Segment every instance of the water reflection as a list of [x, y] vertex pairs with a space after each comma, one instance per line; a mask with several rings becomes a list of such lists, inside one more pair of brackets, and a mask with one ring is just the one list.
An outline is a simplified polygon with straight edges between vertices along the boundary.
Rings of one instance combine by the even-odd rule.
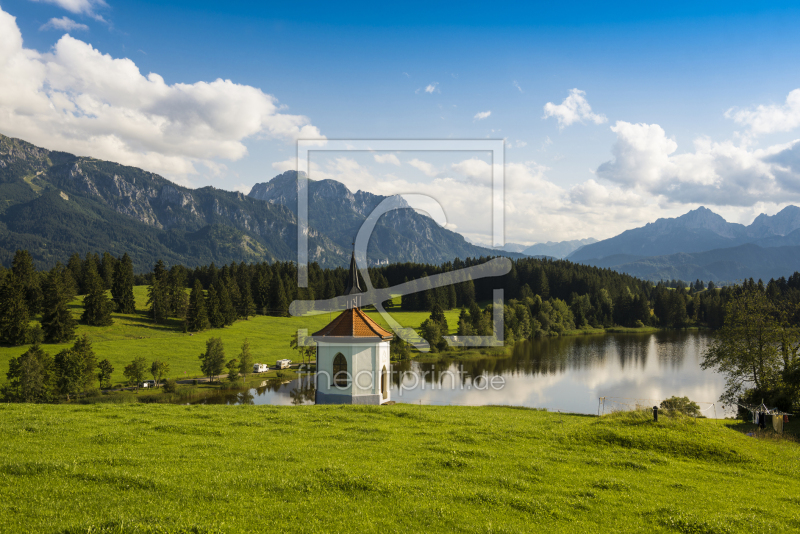
[[[724, 388], [724, 378], [712, 371], [701, 370], [700, 363], [709, 338], [707, 332], [687, 331], [671, 331], [646, 334], [619, 334], [552, 338], [518, 343], [504, 355], [468, 359], [456, 352], [449, 354], [453, 358], [433, 363], [395, 362], [391, 379], [391, 398], [397, 402], [472, 405], [502, 404], [544, 408], [581, 413], [596, 413], [599, 397], [607, 397], [606, 408], [639, 402], [646, 405], [673, 395], [685, 395], [698, 402], [715, 402]], [[231, 404], [312, 404], [314, 397], [313, 379], [309, 376], [283, 384], [270, 382], [244, 393], [232, 393], [210, 401]], [[486, 380], [500, 375], [506, 384], [500, 389], [485, 386]], [[484, 387], [475, 382], [476, 377], [483, 377]], [[722, 417], [721, 406], [716, 413]]]

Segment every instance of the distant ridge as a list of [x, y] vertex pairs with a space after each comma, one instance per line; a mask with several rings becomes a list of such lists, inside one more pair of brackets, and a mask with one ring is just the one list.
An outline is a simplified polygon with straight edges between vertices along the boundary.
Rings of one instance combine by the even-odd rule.
[[766, 279], [790, 275], [800, 268], [800, 207], [788, 206], [772, 217], [761, 213], [749, 226], [729, 222], [709, 209], [701, 207], [676, 218], [663, 218], [639, 228], [628, 230], [615, 237], [584, 246], [566, 257], [571, 261], [609, 268], [643, 278], [653, 280], [668, 279], [734, 281], [744, 278]]

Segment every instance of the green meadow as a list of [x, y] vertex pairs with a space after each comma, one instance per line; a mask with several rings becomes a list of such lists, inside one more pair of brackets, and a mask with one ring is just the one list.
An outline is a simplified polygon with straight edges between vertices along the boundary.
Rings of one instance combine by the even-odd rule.
[[[137, 313], [128, 315], [113, 313], [114, 325], [106, 327], [94, 327], [79, 325], [77, 335], [86, 334], [92, 342], [98, 361], [108, 358], [114, 368], [111, 382], [120, 383], [124, 382], [123, 368], [135, 358], [142, 355], [148, 362], [158, 359], [170, 364], [170, 378], [201, 376], [199, 354], [205, 351], [206, 340], [211, 337], [220, 337], [223, 341], [228, 359], [237, 357], [244, 339], [248, 338], [255, 363], [274, 364], [276, 360], [286, 358], [298, 360], [298, 353], [289, 347], [289, 342], [298, 329], [307, 328], [310, 334], [324, 327], [336, 315], [328, 314], [304, 317], [281, 317], [257, 316], [238, 321], [231, 326], [192, 334], [183, 332], [183, 322], [175, 319], [159, 326], [147, 317], [147, 286], [135, 286], [134, 290]], [[0, 383], [5, 382], [9, 359], [25, 352], [29, 346], [0, 346]], [[392, 316], [404, 326], [417, 327], [430, 315], [426, 312], [391, 311]], [[457, 329], [459, 310], [445, 311], [452, 333]], [[70, 303], [74, 315], [78, 320], [83, 310], [83, 296]], [[44, 349], [53, 355], [72, 344], [44, 344]], [[388, 326], [380, 315], [375, 311], [366, 313], [384, 327]]]
[[77, 405], [21, 405], [0, 405], [0, 532], [67, 533], [194, 532], [669, 532], [704, 533], [800, 531], [800, 449], [795, 441], [751, 438], [729, 427], [737, 422], [663, 417], [655, 424], [649, 413], [627, 412], [602, 417], [569, 415], [505, 407], [353, 406]]

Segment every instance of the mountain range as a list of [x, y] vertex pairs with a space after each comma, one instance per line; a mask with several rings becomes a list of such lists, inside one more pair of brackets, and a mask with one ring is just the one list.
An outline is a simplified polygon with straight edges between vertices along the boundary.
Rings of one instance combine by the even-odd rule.
[[[66, 261], [71, 254], [107, 251], [115, 255], [130, 254], [138, 271], [149, 270], [159, 258], [170, 264], [181, 263], [188, 266], [236, 261], [297, 261], [296, 172], [289, 171], [254, 187], [249, 195], [208, 187], [189, 189], [142, 169], [40, 148], [26, 142], [0, 135], [0, 263], [8, 266], [16, 249], [27, 249], [41, 268]], [[309, 259], [325, 267], [346, 266], [358, 228], [372, 209], [386, 197], [364, 192], [351, 193], [344, 185], [329, 179], [309, 183]], [[433, 220], [410, 209], [393, 211], [381, 218], [371, 239], [368, 253], [371, 261], [438, 263], [459, 258], [495, 255], [499, 252], [467, 243], [461, 235], [438, 226]]]
[[[0, 263], [8, 266], [16, 249], [28, 249], [41, 268], [66, 261], [71, 254], [107, 251], [115, 255], [130, 254], [138, 271], [148, 271], [157, 260], [190, 266], [238, 261], [296, 261], [297, 211], [297, 171], [288, 171], [253, 187], [248, 195], [207, 187], [190, 190], [160, 176], [134, 167], [40, 148], [26, 142], [0, 135]], [[573, 262], [605, 267], [646, 279], [712, 280], [719, 282], [788, 276], [800, 268], [800, 207], [788, 206], [774, 216], [760, 215], [749, 225], [730, 223], [704, 206], [675, 218], [664, 218], [601, 241], [591, 239], [541, 243], [529, 246], [510, 243], [500, 250], [478, 246], [412, 209], [392, 211], [381, 217], [370, 241], [368, 255], [372, 264], [403, 262], [440, 263], [460, 258], [495, 255], [564, 257]], [[309, 181], [309, 258], [325, 267], [346, 266], [356, 233], [367, 216], [385, 197], [362, 191], [353, 192], [334, 180]]]
[[645, 279], [713, 280], [717, 282], [730, 282], [747, 278], [765, 279], [787, 276], [800, 269], [800, 207], [788, 206], [772, 217], [761, 213], [749, 226], [727, 222], [724, 218], [705, 207], [701, 207], [676, 218], [661, 218], [642, 227], [626, 231], [614, 237], [581, 247], [567, 256], [570, 261], [609, 268]]

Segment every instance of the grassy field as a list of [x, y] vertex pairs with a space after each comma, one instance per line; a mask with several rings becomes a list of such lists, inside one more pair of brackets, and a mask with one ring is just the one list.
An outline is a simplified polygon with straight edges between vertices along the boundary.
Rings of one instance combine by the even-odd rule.
[[[307, 328], [312, 333], [324, 327], [335, 315], [321, 315], [309, 317], [271, 317], [259, 316], [237, 322], [229, 327], [190, 334], [182, 332], [182, 322], [175, 319], [164, 325], [156, 325], [146, 316], [147, 286], [136, 286], [134, 290], [137, 310], [136, 314], [113, 314], [115, 324], [108, 327], [92, 327], [80, 325], [77, 331], [78, 335], [86, 334], [92, 342], [98, 361], [107, 358], [114, 367], [112, 382], [119, 383], [124, 381], [122, 371], [136, 356], [144, 356], [148, 362], [158, 359], [170, 363], [170, 378], [201, 376], [198, 354], [205, 351], [206, 340], [211, 337], [220, 337], [223, 341], [228, 359], [237, 357], [244, 338], [249, 339], [255, 362], [273, 364], [279, 359], [286, 358], [298, 360], [297, 352], [289, 348], [289, 341], [299, 328]], [[0, 383], [5, 382], [9, 359], [18, 356], [27, 350], [27, 346], [17, 347], [0, 346]], [[426, 312], [408, 312], [399, 311], [391, 313], [403, 326], [418, 327], [430, 314]], [[449, 325], [454, 334], [457, 329], [459, 310], [451, 310], [446, 312]], [[45, 344], [44, 349], [53, 355], [72, 344]], [[82, 296], [70, 304], [77, 319], [83, 311]], [[368, 312], [371, 317], [383, 326], [387, 326], [379, 313]]]
[[0, 532], [72, 533], [83, 532], [527, 532], [672, 532], [703, 533], [800, 531], [800, 449], [794, 441], [750, 438], [725, 426], [734, 422], [661, 418], [654, 424], [648, 414], [622, 413], [598, 418], [501, 407], [435, 407], [400, 405], [376, 407], [328, 406], [295, 407], [134, 405], [0, 405], [0, 497]]

